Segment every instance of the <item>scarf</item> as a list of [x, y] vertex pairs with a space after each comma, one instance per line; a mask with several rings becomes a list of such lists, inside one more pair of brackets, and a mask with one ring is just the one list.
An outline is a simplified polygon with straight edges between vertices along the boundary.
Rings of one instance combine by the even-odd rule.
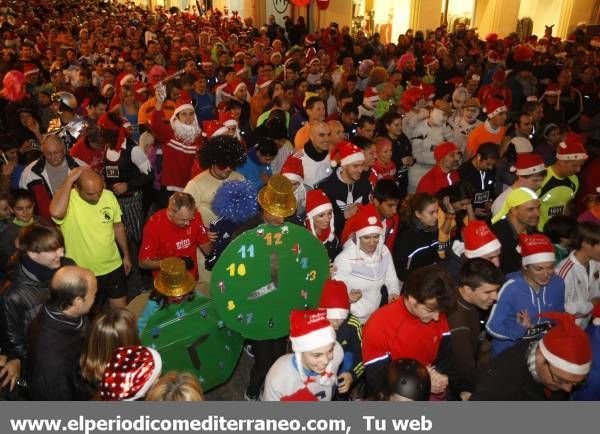
[[337, 384], [337, 370], [343, 360], [343, 351], [339, 343], [335, 342], [334, 346], [333, 357], [326, 367], [324, 372], [322, 374], [314, 373], [316, 375], [307, 375], [306, 371], [301, 362], [301, 353], [299, 352], [294, 353], [294, 365], [298, 371], [302, 381], [306, 387], [310, 382], [315, 382], [322, 386], [333, 386]]
[[25, 269], [34, 275], [41, 283], [48, 284], [52, 278], [56, 270], [47, 267], [37, 262], [32, 259], [25, 253], [21, 259], [21, 263]]

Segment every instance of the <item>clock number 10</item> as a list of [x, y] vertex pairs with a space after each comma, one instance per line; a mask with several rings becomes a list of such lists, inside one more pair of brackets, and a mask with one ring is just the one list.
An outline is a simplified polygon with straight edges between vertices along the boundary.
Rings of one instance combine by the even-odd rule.
[[234, 277], [236, 274], [240, 276], [244, 276], [246, 273], [246, 269], [245, 264], [241, 263], [236, 265], [235, 263], [231, 263], [226, 269], [229, 273], [230, 277]]
[[281, 245], [282, 243], [282, 235], [281, 231], [276, 233], [267, 233], [264, 237], [268, 246], [275, 245]]

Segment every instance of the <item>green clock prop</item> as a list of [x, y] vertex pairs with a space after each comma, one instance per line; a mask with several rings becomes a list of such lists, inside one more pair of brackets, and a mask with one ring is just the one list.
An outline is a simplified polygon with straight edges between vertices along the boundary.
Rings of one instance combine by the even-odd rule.
[[248, 338], [258, 340], [271, 339], [286, 336], [289, 332], [289, 312], [294, 309], [317, 308], [323, 285], [329, 273], [329, 261], [326, 250], [321, 242], [303, 227], [288, 222], [279, 227], [263, 224], [240, 235], [228, 245], [213, 268], [210, 288], [216, 309], [227, 326]]
[[239, 359], [243, 345], [244, 338], [236, 332], [229, 329], [219, 317], [210, 298], [196, 296], [193, 300], [171, 305], [154, 313], [150, 318], [141, 336], [142, 345], [155, 349], [160, 353], [163, 364], [163, 373], [173, 370], [184, 371], [195, 374], [201, 383], [205, 392], [227, 381], [231, 376]]

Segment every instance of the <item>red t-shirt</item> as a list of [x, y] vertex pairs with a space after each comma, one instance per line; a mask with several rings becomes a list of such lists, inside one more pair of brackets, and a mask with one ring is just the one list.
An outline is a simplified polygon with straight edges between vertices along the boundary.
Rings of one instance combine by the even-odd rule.
[[[169, 257], [191, 257], [195, 265], [191, 271], [193, 275], [197, 277], [197, 254], [196, 247], [209, 242], [207, 232], [199, 212], [195, 212], [194, 218], [189, 226], [184, 228], [178, 227], [167, 218], [167, 209], [163, 209], [153, 214], [144, 227], [142, 244], [140, 249], [139, 260], [154, 259], [163, 259]], [[157, 275], [159, 271], [154, 271], [153, 276]]]
[[418, 318], [409, 313], [405, 305], [404, 297], [394, 302], [386, 305], [374, 312], [363, 328], [363, 345], [362, 349], [363, 361], [366, 364], [389, 355], [393, 361], [403, 358], [413, 358], [425, 366], [432, 364], [437, 356], [443, 334], [448, 332], [449, 328], [446, 315], [440, 312], [439, 321], [432, 321], [428, 323], [424, 323]]

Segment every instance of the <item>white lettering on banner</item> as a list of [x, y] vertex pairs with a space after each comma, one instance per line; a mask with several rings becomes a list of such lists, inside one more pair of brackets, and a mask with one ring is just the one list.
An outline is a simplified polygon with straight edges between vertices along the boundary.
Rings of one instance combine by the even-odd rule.
[[[432, 430], [433, 422], [422, 415], [419, 419], [391, 419], [392, 426], [394, 431], [403, 431], [423, 432]], [[365, 431], [387, 431], [387, 420], [383, 419], [378, 419], [374, 416], [363, 416], [362, 418], [366, 423]]]
[[179, 250], [185, 249], [189, 247], [191, 245], [191, 241], [189, 239], [185, 239], [177, 242], [176, 243], [176, 248]]

